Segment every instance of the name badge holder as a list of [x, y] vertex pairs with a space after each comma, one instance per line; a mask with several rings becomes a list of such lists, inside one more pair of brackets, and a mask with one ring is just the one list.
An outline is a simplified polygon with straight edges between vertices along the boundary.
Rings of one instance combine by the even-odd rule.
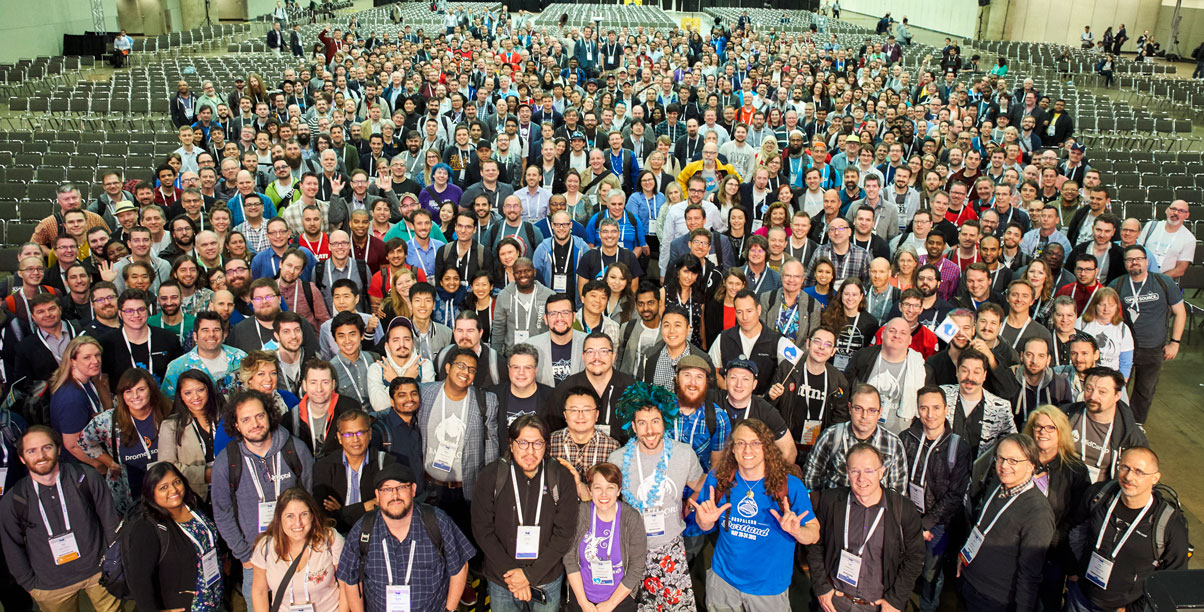
[[[461, 417], [453, 414], [449, 419], [446, 408], [446, 398], [441, 394], [440, 398], [443, 420], [443, 435], [432, 461], [432, 468], [450, 474], [456, 457], [459, 452], [460, 444], [466, 429], [466, 425]], [[463, 402], [466, 404], [467, 398]]]
[[281, 461], [280, 454], [276, 454], [274, 464], [275, 478], [269, 473], [269, 478], [273, 485], [274, 496], [271, 501], [267, 500], [262, 486], [259, 481], [257, 472], [249, 457], [244, 456], [244, 461], [252, 477], [252, 481], [258, 496], [259, 502], [257, 506], [257, 528], [259, 533], [266, 531], [273, 518], [280, 487], [279, 478], [281, 471]]
[[56, 478], [55, 484], [64, 522], [64, 533], [57, 536], [52, 535], [50, 524], [40, 496], [39, 497], [39, 510], [49, 538], [49, 545], [56, 565], [60, 566], [80, 558], [80, 553], [76, 539], [71, 529], [70, 520], [61, 485], [61, 472]]
[[1087, 580], [1101, 589], [1106, 589], [1113, 569], [1114, 559], [1134, 532], [1154, 502], [1152, 496], [1114, 547], [1110, 555], [1106, 556], [1101, 553], [1100, 548], [1102, 546], [1105, 532], [1112, 519], [1113, 513], [1120, 497], [1119, 493], [1114, 497], [1106, 515], [1092, 553], [1085, 576]]
[[[515, 560], [529, 560], [538, 558], [540, 546], [540, 525], [528, 526], [524, 524], [521, 498], [519, 492], [516, 473], [512, 463], [510, 467], [511, 475], [511, 483], [513, 488], [518, 524], [516, 538]], [[537, 491], [538, 499], [534, 522], [538, 524], [542, 511], [543, 494], [546, 478], [546, 470], [541, 470], [540, 482]]]
[[193, 543], [201, 557], [202, 574], [206, 587], [211, 587], [221, 579], [220, 566], [217, 556], [217, 550], [215, 537], [195, 511], [190, 509], [191, 516], [205, 531], [208, 536], [208, 549], [187, 530], [181, 528], [185, 536]]
[[864, 540], [856, 553], [850, 551], [848, 542], [849, 518], [852, 508], [852, 496], [850, 493], [847, 504], [844, 526], [843, 547], [840, 552], [840, 559], [837, 572], [837, 578], [855, 588], [857, 588], [863, 561], [862, 553], [874, 534], [884, 514], [885, 508], [880, 507], [876, 516], [866, 533]]
[[[991, 502], [985, 503], [977, 524], [973, 528], [965, 544], [961, 550], [959, 556], [964, 565], [969, 565], [977, 555], [987, 535], [999, 519], [1019, 496], [1018, 494], [1012, 496], [997, 513], [993, 519], [984, 530], [979, 527]], [[1001, 489], [1000, 484], [987, 500], [993, 500], [999, 493]]]
[[647, 536], [661, 536], [666, 534], [666, 510], [658, 508], [656, 509], [651, 509], [643, 513], [643, 518]]
[[917, 450], [916, 459], [912, 466], [911, 473], [914, 474], [918, 471], [920, 471], [919, 483], [911, 482], [908, 483], [908, 496], [917, 507], [918, 511], [923, 514], [926, 508], [925, 492], [926, 476], [932, 452], [939, 444], [941, 438], [934, 440], [928, 448], [927, 452], [923, 454], [924, 465], [922, 470], [919, 469], [919, 464], [922, 447], [927, 438], [921, 437], [921, 448]]
[[385, 612], [411, 612], [412, 608], [411, 588], [410, 582], [415, 554], [415, 543], [411, 536], [411, 544], [409, 552], [404, 584], [392, 584], [393, 576], [387, 542], [382, 541], [383, 552], [389, 584], [385, 588], [386, 601]]
[[[620, 529], [621, 521], [621, 507], [616, 507], [616, 514], [607, 543], [606, 558], [593, 560], [589, 562], [592, 584], [600, 586], [613, 586], [614, 582], [613, 548], [616, 532]], [[593, 538], [597, 539], [597, 518], [596, 507], [591, 503], [591, 521]]]

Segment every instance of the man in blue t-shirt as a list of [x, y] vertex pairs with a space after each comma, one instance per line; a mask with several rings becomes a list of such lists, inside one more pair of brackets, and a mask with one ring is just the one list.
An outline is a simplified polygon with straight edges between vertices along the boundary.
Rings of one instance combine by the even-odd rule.
[[731, 443], [705, 481], [695, 506], [698, 526], [707, 531], [718, 527], [719, 533], [711, 568], [706, 577], [707, 606], [716, 609], [783, 610], [790, 607], [788, 592], [791, 581], [796, 544], [810, 545], [819, 540], [819, 525], [811, 506], [808, 491], [800, 479], [792, 475], [780, 453], [772, 452], [775, 436], [763, 422], [756, 419], [746, 419], [737, 423], [731, 437]]

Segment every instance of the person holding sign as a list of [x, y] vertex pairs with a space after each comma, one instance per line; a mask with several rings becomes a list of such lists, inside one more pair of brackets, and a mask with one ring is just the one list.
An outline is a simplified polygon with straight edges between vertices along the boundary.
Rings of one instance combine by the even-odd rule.
[[907, 606], [913, 588], [923, 566], [924, 540], [921, 520], [915, 506], [901, 493], [883, 485], [882, 479], [885, 473], [884, 456], [874, 445], [861, 442], [852, 446], [843, 457], [849, 485], [822, 491], [816, 495], [814, 509], [816, 519], [824, 526], [818, 542], [807, 548], [812, 588], [824, 612], [847, 612], [851, 610], [880, 610], [884, 612], [898, 612]]
[[994, 453], [994, 469], [1000, 483], [973, 506], [971, 515], [972, 529], [959, 554], [958, 575], [961, 579], [959, 591], [965, 609], [986, 612], [1004, 612], [1010, 610], [1032, 610], [1036, 608], [1045, 557], [1055, 533], [1054, 517], [1048, 500], [1033, 480], [1035, 467], [1039, 462], [1039, 451], [1034, 441], [1028, 435], [1012, 433], [1002, 438], [996, 446]]
[[610, 610], [614, 612], [636, 612], [637, 606], [634, 595], [644, 577], [648, 541], [644, 533], [644, 524], [640, 513], [622, 499], [623, 475], [619, 467], [612, 463], [602, 462], [591, 467], [584, 475], [592, 501], [578, 505], [576, 535], [573, 541], [577, 543], [563, 558], [570, 586], [570, 610]]
[[763, 421], [745, 418], [736, 425], [727, 449], [703, 485], [698, 502], [693, 502], [699, 526], [706, 532], [718, 527], [719, 531], [711, 568], [706, 579], [708, 609], [782, 610], [790, 608], [788, 592], [791, 581], [796, 544], [813, 545], [820, 539], [820, 526], [812, 510], [808, 490], [797, 476], [797, 469], [781, 455], [775, 444], [775, 435]]
[[835, 424], [849, 420], [848, 404], [850, 389], [847, 378], [828, 361], [835, 351], [836, 333], [833, 329], [821, 326], [812, 330], [806, 344], [806, 357], [801, 367], [797, 362], [789, 369], [781, 368], [767, 394], [768, 398], [773, 401], [789, 427], [796, 446], [796, 463], [801, 466], [805, 464], [808, 454], [823, 430]]
[[477, 552], [444, 510], [414, 501], [417, 490], [415, 472], [403, 464], [395, 463], [384, 467], [374, 478], [376, 509], [363, 516], [351, 529], [353, 544], [342, 548], [336, 572], [349, 612], [372, 612], [456, 610], [468, 579], [468, 560]]
[[200, 510], [203, 502], [189, 487], [185, 478], [174, 464], [161, 462], [152, 466], [144, 477], [139, 500], [124, 529], [128, 533], [130, 554], [124, 558], [127, 584], [138, 610], [167, 610], [174, 609], [202, 611], [218, 610], [222, 601], [223, 584], [218, 553], [218, 537], [216, 525]]
[[117, 612], [121, 603], [99, 585], [99, 563], [121, 519], [114, 509], [109, 490], [99, 473], [75, 463], [60, 463], [62, 444], [59, 434], [49, 427], [34, 424], [21, 438], [17, 450], [21, 461], [29, 471], [29, 477], [17, 482], [0, 500], [0, 534], [7, 568], [17, 583], [28, 592], [42, 610], [76, 610], [81, 594], [86, 594], [97, 612]]
[[509, 427], [509, 459], [503, 458], [484, 466], [476, 483], [471, 509], [473, 533], [484, 554], [483, 573], [488, 582], [492, 612], [553, 612], [558, 609], [565, 575], [562, 559], [573, 547], [577, 515], [576, 485], [570, 471], [557, 461], [546, 461], [549, 432], [546, 423], [536, 415], [521, 415]]
[[1072, 538], [1090, 549], [1080, 551], [1080, 571], [1068, 581], [1067, 609], [1073, 612], [1090, 612], [1119, 609], [1143, 609], [1145, 605], [1143, 587], [1148, 576], [1157, 571], [1186, 569], [1190, 555], [1187, 524], [1184, 516], [1165, 485], [1160, 485], [1159, 459], [1153, 451], [1144, 447], [1131, 447], [1122, 452], [1118, 465], [1116, 479], [1088, 488]]

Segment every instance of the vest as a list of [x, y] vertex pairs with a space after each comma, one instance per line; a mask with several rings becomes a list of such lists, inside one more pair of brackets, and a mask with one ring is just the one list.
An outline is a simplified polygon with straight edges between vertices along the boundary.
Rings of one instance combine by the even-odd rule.
[[[756, 364], [758, 369], [757, 385], [753, 395], [761, 395], [767, 392], [772, 383], [777, 364], [777, 347], [780, 337], [779, 333], [763, 325], [761, 334], [753, 345], [751, 353], [744, 357]], [[721, 363], [716, 365], [721, 368], [725, 368], [728, 361], [739, 358], [743, 351], [739, 327], [734, 327], [721, 333], [719, 338]]]

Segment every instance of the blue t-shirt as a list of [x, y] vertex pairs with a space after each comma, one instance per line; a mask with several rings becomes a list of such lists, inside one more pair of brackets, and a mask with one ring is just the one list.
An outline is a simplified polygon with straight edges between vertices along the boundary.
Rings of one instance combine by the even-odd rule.
[[100, 409], [100, 399], [91, 388], [86, 390], [73, 381], [68, 381], [51, 396], [50, 407], [50, 424], [52, 428], [63, 434], [79, 434]]
[[[739, 591], [752, 595], [765, 596], [779, 595], [790, 587], [796, 540], [781, 529], [778, 521], [770, 512], [771, 508], [781, 513], [778, 501], [769, 497], [764, 488], [764, 479], [750, 484], [737, 474], [735, 484], [726, 497], [732, 502], [732, 507], [722, 515], [715, 527], [720, 532], [711, 565], [717, 576]], [[791, 509], [800, 517], [802, 525], [815, 518], [806, 486], [796, 476], [788, 476], [788, 498]], [[699, 504], [707, 500], [713, 487], [718, 488], [715, 474], [710, 472], [699, 495]]]
[[149, 466], [157, 461], [158, 451], [157, 447], [158, 433], [153, 416], [143, 420], [134, 419], [134, 423], [141, 441], [135, 441], [131, 444], [125, 444], [118, 433], [118, 444], [121, 463], [125, 466], [127, 478], [131, 492], [138, 492], [142, 490], [143, 479]]

